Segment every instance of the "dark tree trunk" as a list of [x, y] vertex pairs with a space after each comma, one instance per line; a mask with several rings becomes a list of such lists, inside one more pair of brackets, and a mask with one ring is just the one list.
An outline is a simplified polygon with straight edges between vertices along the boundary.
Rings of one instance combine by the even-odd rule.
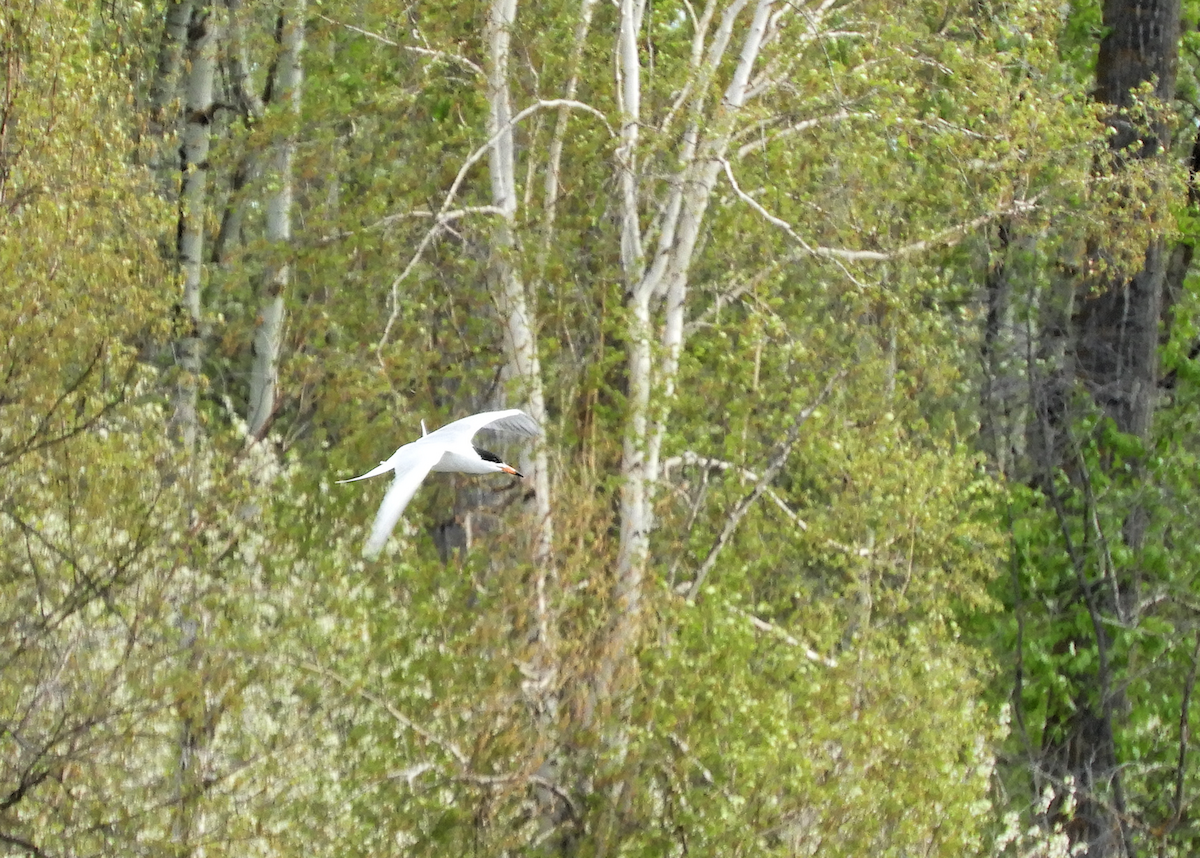
[[[1147, 247], [1142, 270], [1129, 279], [1107, 283], [1100, 293], [1083, 296], [1077, 304], [1076, 329], [1078, 372], [1097, 404], [1113, 419], [1120, 430], [1146, 439], [1150, 431], [1158, 384], [1159, 324], [1168, 321], [1169, 307], [1165, 296], [1176, 292], [1165, 287], [1171, 254], [1160, 237]], [[1107, 34], [1101, 42], [1098, 59], [1096, 98], [1115, 107], [1108, 121], [1115, 130], [1112, 146], [1138, 159], [1157, 157], [1171, 147], [1169, 128], [1155, 117], [1146, 128], [1120, 112], [1133, 104], [1133, 92], [1147, 82], [1154, 82], [1154, 94], [1167, 105], [1174, 100], [1180, 13], [1180, 0], [1106, 0], [1103, 15]]]
[[[1137, 597], [1138, 572], [1134, 567], [1113, 569], [1103, 576], [1080, 556], [1073, 557], [1078, 581], [1077, 599], [1087, 603], [1096, 639], [1072, 642], [1097, 649], [1099, 666], [1093, 676], [1071, 675], [1072, 702], [1047, 718], [1041, 763], [1052, 780], [1074, 780], [1080, 801], [1068, 830], [1076, 843], [1086, 844], [1090, 858], [1136, 855], [1135, 827], [1127, 817], [1122, 779], [1122, 756], [1114, 738], [1114, 722], [1124, 709], [1122, 681], [1107, 668], [1108, 622], [1126, 618]], [[1069, 316], [1071, 359], [1060, 366], [1122, 432], [1149, 439], [1158, 396], [1160, 327], [1169, 322], [1170, 306], [1179, 289], [1168, 283], [1168, 276], [1182, 278], [1182, 267], [1162, 237], [1154, 237], [1144, 251], [1142, 269], [1131, 276], [1114, 277], [1098, 284], [1091, 278], [1078, 279]], [[1174, 99], [1180, 15], [1180, 0], [1105, 0], [1103, 11], [1105, 29], [1097, 64], [1097, 100], [1113, 106], [1108, 121], [1115, 131], [1111, 142], [1126, 170], [1148, 159], [1164, 157], [1170, 146], [1170, 130], [1163, 118], [1123, 110], [1134, 105], [1134, 90], [1151, 82], [1156, 96], [1168, 105]], [[1089, 477], [1075, 461], [1079, 454], [1069, 445], [1046, 463], [1045, 477], [1052, 478], [1052, 468], [1063, 468], [1090, 498]], [[1130, 509], [1122, 537], [1136, 557], [1146, 529], [1146, 511]], [[1047, 433], [1071, 435], [1069, 408], [1060, 414], [1041, 414]], [[1058, 501], [1059, 518], [1069, 514]], [[1102, 256], [1106, 248], [1093, 249]]]
[[[1097, 100], [1118, 108], [1128, 108], [1133, 102], [1133, 92], [1147, 82], [1153, 82], [1155, 96], [1168, 105], [1174, 99], [1178, 57], [1177, 50], [1180, 33], [1181, 0], [1104, 0], [1103, 23], [1107, 33], [1101, 41], [1097, 63]], [[1141, 154], [1148, 157], [1157, 154], [1159, 145], [1169, 148], [1169, 130], [1159, 122], [1149, 134], [1113, 113], [1110, 121], [1119, 133], [1112, 145], [1122, 150], [1140, 138], [1143, 143]]]

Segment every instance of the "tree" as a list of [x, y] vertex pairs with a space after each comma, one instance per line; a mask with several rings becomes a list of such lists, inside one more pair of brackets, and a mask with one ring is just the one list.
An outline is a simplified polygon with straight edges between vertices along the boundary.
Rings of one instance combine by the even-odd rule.
[[[941, 322], [941, 305], [963, 301], [958, 281], [932, 276], [925, 256], [966, 267], [947, 248], [989, 223], [1040, 217], [1034, 201], [1049, 190], [1065, 195], [1085, 178], [1098, 129], [1089, 111], [1060, 100], [1053, 120], [1003, 71], [1041, 60], [1052, 45], [1030, 20], [1014, 25], [1040, 34], [1031, 44], [1015, 43], [1009, 56], [965, 54], [951, 41], [940, 54], [912, 34], [929, 32], [906, 18], [874, 39], [838, 17], [836, 36], [769, 4], [713, 5], [690, 20], [682, 9], [649, 22], [646, 9], [627, 5], [618, 9], [617, 43], [556, 54], [538, 41], [549, 14], [540, 8], [492, 8], [491, 39], [543, 47], [544, 62], [519, 74], [510, 67], [505, 79], [526, 81], [526, 102], [494, 81], [484, 92], [459, 27], [436, 16], [420, 18], [411, 52], [465, 71], [416, 100], [451, 127], [407, 150], [434, 151], [449, 191], [431, 191], [441, 209], [411, 207], [367, 222], [391, 225], [434, 217], [412, 237], [384, 338], [442, 345], [471, 330], [445, 320], [471, 317], [471, 295], [461, 284], [452, 289], [422, 284], [468, 281], [479, 262], [478, 248], [498, 246], [482, 217], [499, 216], [504, 281], [536, 240], [521, 240], [522, 224], [545, 223], [542, 212], [554, 212], [556, 247], [565, 262], [531, 253], [523, 259], [524, 270], [562, 272], [572, 286], [538, 302], [540, 317], [531, 325], [560, 360], [569, 349], [595, 368], [571, 377], [602, 386], [582, 409], [563, 392], [578, 389], [559, 375], [555, 434], [578, 438], [578, 455], [619, 466], [622, 504], [614, 523], [605, 512], [611, 488], [569, 492], [573, 508], [594, 516], [571, 529], [581, 548], [563, 553], [565, 575], [597, 576], [596, 556], [612, 561], [617, 572], [598, 592], [610, 607], [599, 617], [566, 598], [549, 610], [566, 627], [595, 629], [594, 657], [579, 663], [566, 644], [557, 663], [558, 677], [594, 675], [594, 691], [579, 700], [564, 684], [557, 696], [559, 713], [582, 709], [580, 721], [556, 734], [569, 745], [604, 737], [598, 754], [561, 755], [560, 779], [535, 783], [552, 755], [534, 734], [513, 750], [489, 736], [469, 767], [454, 751], [472, 745], [439, 720], [438, 738], [446, 767], [426, 758], [421, 770], [459, 779], [482, 792], [474, 801], [489, 808], [488, 837], [550, 836], [522, 829], [519, 785], [552, 792], [565, 809], [558, 831], [566, 845], [599, 837], [613, 849], [639, 829], [628, 800], [645, 780], [632, 730], [641, 698], [629, 690], [638, 688], [643, 639], [668, 640], [686, 632], [658, 619], [667, 612], [655, 589], [653, 621], [640, 608], [647, 601], [647, 570], [689, 569], [695, 545], [702, 557], [763, 522], [731, 494], [739, 483], [720, 483], [720, 494], [687, 495], [690, 508], [680, 512], [674, 483], [666, 502], [662, 446], [718, 445], [718, 451], [703, 448], [689, 460], [722, 463], [706, 473], [779, 473], [770, 465], [798, 417], [816, 400], [840, 366], [869, 363], [864, 389], [890, 387], [898, 401], [916, 394], [915, 377], [934, 377], [944, 395], [954, 371], [929, 368], [965, 356], [944, 342], [964, 329]], [[852, 568], [839, 632], [821, 632], [827, 642], [870, 640], [882, 615], [870, 608], [895, 580], [890, 561]], [[567, 140], [577, 172], [563, 177], [536, 119], [547, 109], [571, 112], [590, 131]], [[798, 104], [787, 96], [804, 66], [799, 56], [813, 59], [837, 45], [837, 96], [826, 91]], [[830, 537], [847, 557], [889, 557], [900, 528], [860, 522], [853, 539]], [[970, 125], [974, 104], [938, 97], [950, 80], [968, 79], [1010, 136]], [[609, 85], [595, 74], [586, 93], [577, 91], [573, 57], [617, 56], [620, 77]], [[472, 191], [472, 169], [485, 153], [496, 153], [513, 190]], [[836, 413], [852, 425], [873, 424], [880, 418], [851, 391], [838, 389]], [[784, 603], [790, 599], [764, 582], [772, 580], [770, 551], [759, 580], [716, 576], [715, 587], [746, 587]], [[488, 611], [527, 617], [501, 580], [487, 583]], [[482, 619], [489, 646], [509, 654], [506, 659], [528, 666], [529, 656]], [[412, 698], [386, 728], [426, 723], [412, 714], [428, 705]], [[1072, 147], [1066, 154], [1023, 130], [1052, 127]], [[471, 192], [498, 208], [500, 201], [520, 200], [515, 215], [467, 205]], [[1050, 152], [1046, 158], [1006, 173], [1014, 152]], [[917, 192], [881, 212], [872, 202], [910, 187]], [[508, 142], [495, 115], [507, 113], [524, 148]], [[492, 776], [512, 789], [503, 804], [483, 787]], [[576, 201], [557, 197], [558, 181], [590, 190]], [[945, 162], [968, 164], [966, 181], [949, 182]], [[566, 24], [572, 34], [587, 33], [588, 7]], [[494, 123], [472, 144], [453, 133]], [[604, 801], [594, 818], [576, 815], [586, 801]], [[548, 700], [531, 675], [523, 696]], [[456, 650], [495, 684], [493, 669]], [[829, 151], [846, 154], [822, 171], [802, 166], [827, 163]], [[607, 175], [600, 153], [611, 152], [619, 169]], [[921, 46], [909, 54], [892, 48], [907, 38]], [[391, 371], [411, 360], [388, 350]], [[851, 186], [854, 192], [830, 199], [826, 188]], [[440, 666], [434, 683], [454, 698]], [[655, 68], [649, 94], [642, 88], [645, 69]], [[507, 145], [526, 160], [508, 167]], [[844, 140], [852, 127], [860, 137], [851, 152]], [[585, 106], [563, 104], [549, 95], [568, 95]], [[728, 537], [727, 510], [741, 509]], [[438, 373], [462, 371], [443, 357]], [[787, 582], [821, 575], [798, 570]], [[812, 343], [796, 331], [823, 331]], [[625, 439], [619, 453], [604, 436]], [[801, 480], [792, 466], [779, 476]], [[867, 21], [876, 10], [854, 8]], [[822, 283], [820, 294], [799, 284]], [[647, 791], [649, 807], [662, 791]]]
[[213, 87], [216, 63], [217, 32], [212, 6], [201, 4], [192, 7], [187, 33], [186, 63], [187, 71], [180, 167], [178, 254], [183, 275], [183, 291], [180, 303], [182, 328], [178, 342], [180, 375], [173, 420], [185, 449], [194, 449], [199, 429], [198, 400], [202, 365], [202, 291], [204, 248], [204, 221], [207, 203], [208, 160], [210, 127], [214, 117]]
[[[165, 334], [166, 302], [156, 239], [168, 220], [146, 172], [127, 163], [121, 144], [131, 129], [120, 106], [130, 94], [116, 63], [90, 49], [88, 21], [64, 4], [13, 4], [0, 9], [0, 42], [6, 59], [0, 223], [3, 377], [0, 381], [0, 459], [4, 488], [0, 502], [0, 586], [4, 656], [0, 678], [0, 840], [10, 854], [62, 854], [69, 844], [82, 850], [117, 838], [127, 819], [108, 811], [123, 804], [114, 777], [139, 723], [160, 707], [160, 700], [135, 693], [144, 677], [130, 653], [145, 643], [140, 625], [129, 622], [132, 606], [145, 600], [143, 574], [168, 552], [165, 532], [179, 520], [179, 509], [164, 489], [160, 473], [170, 453], [160, 441], [161, 410], [154, 401], [153, 375], [138, 361], [139, 348]], [[97, 832], [91, 827], [107, 816], [115, 828]]]
[[[262, 439], [276, 406], [279, 362], [282, 345], [284, 310], [284, 293], [290, 280], [290, 262], [277, 260], [267, 266], [264, 278], [261, 320], [255, 333], [249, 397], [248, 430], [251, 438]], [[287, 12], [280, 12], [277, 36], [279, 50], [276, 79], [271, 88], [295, 117], [300, 114], [301, 56], [304, 39], [305, 1], [298, 0]], [[276, 144], [272, 177], [276, 185], [266, 206], [266, 237], [277, 254], [287, 253], [291, 232], [294, 142], [289, 138]]]
[[[1001, 465], [1009, 476], [1037, 488], [1032, 494], [1017, 490], [1013, 507], [1014, 563], [1008, 597], [1014, 610], [1014, 706], [1032, 791], [1055, 797], [1043, 806], [1045, 823], [1059, 824], [1092, 855], [1134, 855], [1156, 840], [1159, 850], [1190, 851], [1173, 811], [1151, 797], [1162, 788], [1130, 762], [1150, 758], [1177, 773], [1176, 805], [1183, 798], [1189, 692], [1191, 624], [1162, 603], [1163, 594], [1191, 588], [1161, 566], [1165, 522], [1172, 518], [1160, 500], [1177, 455], [1153, 427], [1161, 407], [1160, 343], [1167, 340], [1191, 250], [1170, 251], [1171, 210], [1184, 208], [1168, 113], [1175, 93], [1180, 7], [1176, 4], [1110, 2], [1103, 6], [1103, 32], [1095, 68], [1097, 101], [1110, 131], [1108, 152], [1096, 154], [1092, 182], [1107, 225], [1071, 226], [1058, 250], [1011, 230], [1001, 234], [1002, 257], [989, 274], [991, 322], [986, 355], [994, 370], [987, 395]], [[1179, 744], [1148, 747], [1139, 738], [1159, 719], [1181, 724]], [[1162, 646], [1167, 627], [1182, 635], [1181, 645]], [[1029, 309], [1012, 313], [1016, 295]], [[995, 359], [1007, 348], [1007, 371]], [[1027, 392], [1013, 393], [1015, 379]]]

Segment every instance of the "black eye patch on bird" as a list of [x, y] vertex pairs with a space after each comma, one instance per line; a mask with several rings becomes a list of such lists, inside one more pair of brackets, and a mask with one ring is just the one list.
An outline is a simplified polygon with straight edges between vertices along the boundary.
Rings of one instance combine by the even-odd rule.
[[472, 445], [477, 455], [485, 462], [495, 463], [504, 473], [523, 478], [523, 474], [502, 461], [499, 456], [494, 453]]

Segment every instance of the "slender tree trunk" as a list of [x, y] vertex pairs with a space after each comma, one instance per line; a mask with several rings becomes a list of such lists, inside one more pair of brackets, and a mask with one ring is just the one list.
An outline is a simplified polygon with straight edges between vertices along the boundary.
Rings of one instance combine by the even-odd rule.
[[[248, 126], [260, 121], [266, 108], [264, 102], [253, 89], [250, 74], [249, 50], [244, 31], [244, 5], [242, 0], [225, 0], [229, 21], [226, 37], [226, 50], [231, 99]], [[234, 248], [241, 240], [245, 206], [243, 192], [260, 173], [260, 153], [249, 149], [242, 156], [232, 174], [230, 192], [212, 248], [211, 260], [218, 265], [226, 265]], [[278, 68], [278, 58], [272, 67]]]
[[[504, 376], [518, 380], [529, 415], [541, 426], [546, 427], [546, 411], [533, 315], [524, 282], [515, 262], [518, 254], [515, 144], [508, 76], [511, 50], [511, 35], [517, 12], [517, 0], [492, 0], [487, 30], [488, 58], [489, 137], [493, 142], [488, 156], [492, 203], [499, 212], [492, 235], [491, 276], [493, 293], [503, 324], [507, 368]], [[547, 579], [550, 571], [553, 527], [545, 431], [533, 441], [532, 457], [522, 464], [534, 485], [536, 525], [533, 555], [536, 566], [534, 608], [543, 663], [532, 667], [539, 670], [553, 670]]]
[[[546, 413], [535, 327], [524, 282], [515, 264], [517, 206], [515, 148], [508, 78], [511, 32], [515, 22], [517, 6], [516, 0], [493, 0], [490, 10], [487, 35], [489, 54], [488, 82], [489, 114], [488, 133], [493, 142], [489, 156], [492, 202], [501, 212], [493, 233], [492, 271], [494, 295], [504, 324], [508, 375], [518, 378], [530, 417], [545, 427]], [[534, 440], [530, 477], [534, 486], [537, 527], [534, 551], [535, 560], [542, 571], [539, 577], [538, 610], [542, 636], [547, 634], [545, 607], [545, 570], [549, 562], [553, 536], [553, 524], [545, 433]]]
[[607, 650], [599, 668], [597, 696], [608, 697], [618, 667], [639, 623], [642, 580], [650, 530], [645, 457], [652, 368], [650, 304], [656, 282], [647, 278], [640, 228], [640, 203], [638, 189], [638, 147], [641, 118], [641, 68], [637, 40], [645, 4], [639, 0], [620, 0], [616, 66], [621, 128], [616, 158], [620, 175], [621, 209], [621, 233], [620, 256], [628, 297], [629, 321], [627, 335], [628, 410], [621, 463], [620, 532], [614, 591], [614, 612]]
[[[505, 378], [516, 378], [528, 414], [546, 430], [546, 411], [533, 310], [517, 261], [520, 251], [518, 240], [515, 143], [509, 82], [512, 31], [516, 21], [517, 0], [491, 0], [487, 31], [487, 89], [489, 104], [488, 135], [492, 142], [488, 157], [492, 204], [498, 211], [491, 234], [490, 287], [503, 324], [506, 361]], [[554, 627], [551, 618], [551, 598], [553, 526], [546, 431], [532, 441], [532, 454], [522, 460], [522, 469], [533, 484], [535, 514], [533, 615], [537, 645], [531, 658], [521, 668], [532, 680], [526, 687], [529, 702], [548, 747], [554, 747], [558, 705], [555, 677], [558, 670]], [[565, 812], [559, 797], [550, 791], [538, 788], [538, 815], [545, 832], [561, 825]], [[548, 752], [537, 773], [554, 782], [563, 758], [558, 751]]]
[[[294, 130], [289, 127], [282, 140], [273, 149], [271, 174], [274, 185], [266, 204], [266, 230], [271, 260], [264, 271], [260, 319], [254, 336], [247, 423], [249, 436], [257, 440], [265, 434], [276, 407], [279, 364], [284, 324], [284, 295], [290, 280], [291, 215], [293, 191]], [[293, 0], [280, 15], [277, 36], [279, 51], [276, 80], [272, 90], [291, 115], [289, 125], [298, 120], [300, 114], [302, 71], [301, 58], [304, 42], [304, 20], [306, 0]]]
[[198, 428], [198, 392], [202, 355], [202, 313], [201, 296], [203, 269], [204, 221], [206, 202], [210, 126], [214, 110], [213, 87], [216, 62], [216, 25], [208, 5], [198, 5], [193, 8], [188, 30], [185, 123], [181, 151], [181, 183], [178, 240], [178, 252], [184, 278], [182, 298], [180, 303], [182, 331], [177, 340], [177, 360], [180, 376], [176, 391], [173, 425], [186, 449], [194, 449]]
[[759, 58], [777, 0], [758, 0], [740, 51], [738, 63], [692, 164], [683, 178], [682, 208], [670, 260], [666, 268], [666, 299], [662, 365], [660, 370], [662, 394], [648, 442], [647, 472], [651, 499], [660, 474], [661, 448], [668, 423], [683, 342], [683, 333], [689, 273], [709, 202], [728, 151], [736, 120], [747, 99], [751, 74]]
[[[198, 434], [198, 396], [202, 354], [202, 287], [209, 142], [214, 106], [213, 92], [216, 63], [217, 27], [210, 5], [202, 2], [192, 6], [188, 32], [184, 127], [181, 150], [181, 176], [178, 251], [184, 282], [180, 305], [182, 329], [176, 340], [179, 373], [172, 424], [187, 452], [194, 451]], [[205, 822], [196, 805], [203, 776], [204, 756], [209, 737], [202, 719], [193, 710], [180, 711], [177, 811], [174, 834], [182, 852], [203, 833]], [[190, 616], [181, 620], [188, 649], [195, 656], [199, 622]]]
[[171, 105], [177, 97], [184, 58], [184, 52], [188, 39], [188, 25], [192, 15], [193, 0], [169, 0], [149, 95], [149, 148], [146, 154], [149, 168], [163, 178], [164, 183], [173, 182], [174, 165], [168, 151], [168, 142], [174, 130], [175, 115]]
[[1035, 243], [1032, 238], [1015, 233], [1013, 225], [1006, 220], [998, 224], [995, 237], [996, 245], [994, 259], [990, 261], [985, 281], [987, 315], [985, 321], [982, 354], [984, 374], [981, 435], [1000, 474], [1009, 479], [1023, 481], [1029, 478], [1027, 434], [1029, 418], [1026, 364], [1031, 336], [1029, 296], [1022, 294], [1020, 284], [1026, 281], [1025, 270], [1018, 260], [1035, 256]]
[[246, 152], [235, 168], [231, 177], [229, 194], [217, 233], [212, 244], [211, 261], [218, 266], [227, 266], [236, 247], [241, 243], [245, 208], [243, 194], [259, 174], [259, 152]]
[[[716, 4], [708, 4], [693, 47], [696, 84], [678, 170], [659, 215], [659, 233], [653, 260], [646, 266], [640, 228], [637, 155], [640, 117], [640, 61], [637, 52], [637, 37], [644, 7], [633, 0], [622, 0], [617, 55], [623, 127], [618, 159], [622, 172], [622, 264], [629, 291], [628, 357], [629, 407], [623, 446], [619, 544], [614, 593], [614, 617], [598, 680], [601, 697], [609, 693], [615, 675], [640, 627], [640, 609], [662, 448], [668, 425], [683, 341], [690, 269], [703, 228], [707, 207], [726, 159], [736, 124], [749, 97], [751, 75], [777, 22], [775, 0], [757, 0], [743, 34], [730, 80], [716, 108], [707, 108], [709, 82], [714, 80], [730, 46], [739, 15], [750, 5], [750, 0], [736, 0], [725, 9], [708, 45], [705, 41]], [[661, 337], [656, 356], [653, 341], [656, 310], [661, 309]]]
[[[225, 41], [230, 95], [238, 110], [249, 124], [262, 118], [265, 111], [264, 101], [253, 89], [250, 71], [252, 65], [249, 56], [249, 47], [245, 32], [244, 20], [245, 13], [243, 0], [225, 0], [224, 4], [228, 12], [228, 27]], [[276, 73], [271, 83], [272, 92], [277, 93], [280, 100], [286, 101], [288, 96], [277, 89], [289, 72], [280, 70], [280, 64], [289, 62], [287, 55], [288, 46], [283, 43], [281, 33], [276, 32], [276, 40], [279, 54], [272, 66]], [[281, 11], [281, 21], [285, 15]], [[298, 65], [298, 55], [294, 61]]]

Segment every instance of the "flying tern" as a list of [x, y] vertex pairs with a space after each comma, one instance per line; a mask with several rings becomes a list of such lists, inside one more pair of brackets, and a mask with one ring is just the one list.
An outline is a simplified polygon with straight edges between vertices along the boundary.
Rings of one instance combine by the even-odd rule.
[[523, 477], [516, 469], [505, 463], [495, 454], [475, 446], [470, 442], [481, 429], [529, 437], [540, 435], [539, 425], [519, 408], [479, 413], [457, 420], [427, 434], [422, 420], [422, 437], [401, 447], [376, 467], [361, 476], [336, 482], [342, 484], [370, 478], [394, 471], [394, 479], [384, 498], [363, 551], [365, 557], [372, 558], [378, 555], [404, 510], [425, 478], [431, 471], [475, 474], [504, 473]]

